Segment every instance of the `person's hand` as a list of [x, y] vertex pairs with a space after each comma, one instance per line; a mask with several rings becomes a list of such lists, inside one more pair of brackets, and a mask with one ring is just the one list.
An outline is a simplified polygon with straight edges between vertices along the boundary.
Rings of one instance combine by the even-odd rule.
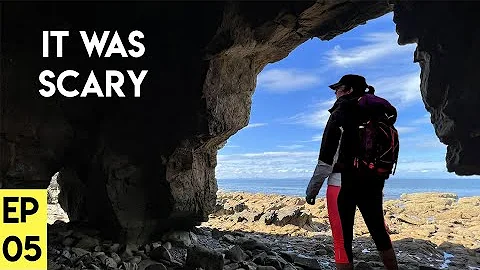
[[308, 204], [313, 205], [315, 204], [315, 197], [306, 196], [306, 197], [305, 199]]

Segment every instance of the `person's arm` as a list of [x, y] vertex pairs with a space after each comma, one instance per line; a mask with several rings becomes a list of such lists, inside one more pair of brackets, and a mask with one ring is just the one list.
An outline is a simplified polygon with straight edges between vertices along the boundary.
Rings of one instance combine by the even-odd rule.
[[339, 148], [341, 136], [342, 136], [342, 116], [340, 111], [335, 111], [330, 117], [324, 130], [319, 156], [317, 164], [306, 191], [306, 198], [308, 203], [313, 204], [315, 199], [325, 180], [332, 172], [334, 163], [336, 162], [336, 155]]

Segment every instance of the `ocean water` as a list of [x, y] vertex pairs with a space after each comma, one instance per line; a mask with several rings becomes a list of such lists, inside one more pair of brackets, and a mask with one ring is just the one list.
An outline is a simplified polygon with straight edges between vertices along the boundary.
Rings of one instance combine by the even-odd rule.
[[[398, 199], [402, 194], [407, 193], [439, 192], [446, 193], [455, 193], [459, 198], [463, 197], [480, 196], [480, 179], [468, 179], [464, 178], [444, 179], [409, 179], [391, 178], [386, 181], [384, 192], [385, 200]], [[283, 195], [304, 197], [306, 188], [310, 179], [302, 179], [217, 179], [219, 191], [240, 191], [254, 193], [279, 194]], [[319, 197], [324, 197], [326, 193], [326, 181], [319, 192]]]

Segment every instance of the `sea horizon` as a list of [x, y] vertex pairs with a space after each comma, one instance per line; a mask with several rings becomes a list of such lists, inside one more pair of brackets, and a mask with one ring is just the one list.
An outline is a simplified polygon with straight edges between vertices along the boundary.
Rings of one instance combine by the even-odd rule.
[[[429, 192], [450, 193], [456, 194], [459, 198], [476, 196], [480, 196], [480, 178], [391, 178], [386, 180], [384, 191], [384, 199], [387, 200], [399, 199], [402, 194], [423, 193]], [[274, 179], [268, 178], [223, 178], [217, 180], [218, 190], [222, 192], [241, 192], [256, 193], [273, 194], [304, 197], [306, 187], [310, 178], [278, 178]], [[318, 197], [325, 197], [326, 187], [326, 181], [320, 191]]]

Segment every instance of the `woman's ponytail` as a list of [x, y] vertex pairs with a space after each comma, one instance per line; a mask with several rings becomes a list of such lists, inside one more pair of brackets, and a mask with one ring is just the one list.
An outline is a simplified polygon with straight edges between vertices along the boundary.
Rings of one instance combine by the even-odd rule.
[[367, 88], [370, 89], [366, 92], [369, 94], [374, 94], [375, 92], [375, 90], [373, 86], [368, 85]]

